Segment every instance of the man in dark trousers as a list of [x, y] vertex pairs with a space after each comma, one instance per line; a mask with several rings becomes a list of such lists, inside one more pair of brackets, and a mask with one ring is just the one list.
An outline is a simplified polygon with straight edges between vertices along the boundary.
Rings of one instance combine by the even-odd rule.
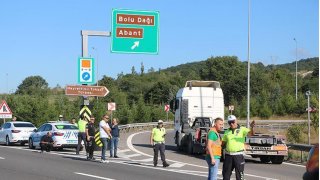
[[88, 154], [87, 159], [90, 160], [95, 160], [94, 156], [93, 158], [94, 147], [94, 143], [95, 129], [94, 125], [95, 119], [94, 117], [91, 117], [89, 122], [90, 123], [86, 124], [86, 129], [85, 129], [87, 141], [87, 149], [86, 147]]
[[237, 123], [237, 118], [233, 115], [229, 115], [227, 119], [228, 119], [228, 123], [230, 127], [230, 128], [225, 131], [222, 140], [222, 146], [226, 145], [225, 146], [226, 148], [225, 155], [225, 159], [223, 165], [223, 169], [222, 173], [223, 177], [223, 180], [230, 180], [230, 177], [232, 173], [233, 169], [235, 169], [236, 179], [237, 180], [243, 180], [244, 178], [244, 169], [245, 163], [244, 154], [244, 148], [245, 138], [250, 131], [250, 135], [254, 135], [254, 131], [255, 121], [250, 122], [250, 129], [245, 127], [240, 127]]
[[80, 120], [78, 122], [78, 127], [79, 131], [78, 136], [78, 143], [76, 151], [76, 154], [79, 155], [79, 151], [80, 151], [82, 145], [81, 144], [82, 141], [84, 141], [84, 146], [86, 150], [86, 153], [88, 153], [86, 148], [87, 148], [86, 142], [87, 144], [86, 138], [86, 134], [85, 132], [86, 126], [88, 122], [88, 118], [86, 116], [82, 115], [80, 118]]
[[163, 167], [167, 167], [170, 165], [166, 162], [165, 157], [165, 139], [166, 131], [164, 127], [163, 126], [163, 121], [161, 120], [158, 121], [158, 126], [155, 128], [153, 128], [150, 139], [150, 142], [153, 147], [154, 151], [154, 161], [153, 159], [154, 167], [158, 166], [157, 165], [158, 157], [158, 153], [160, 150], [160, 153], [161, 159], [163, 163]]
[[54, 141], [53, 141], [52, 137], [52, 133], [50, 132], [49, 132], [41, 138], [40, 145], [41, 149], [41, 153], [43, 153], [44, 149], [46, 152], [50, 152], [52, 150]]

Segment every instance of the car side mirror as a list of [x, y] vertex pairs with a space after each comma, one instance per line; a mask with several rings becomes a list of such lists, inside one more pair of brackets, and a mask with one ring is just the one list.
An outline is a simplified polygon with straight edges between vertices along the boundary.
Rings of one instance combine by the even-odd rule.
[[33, 132], [37, 132], [37, 129], [34, 129]]

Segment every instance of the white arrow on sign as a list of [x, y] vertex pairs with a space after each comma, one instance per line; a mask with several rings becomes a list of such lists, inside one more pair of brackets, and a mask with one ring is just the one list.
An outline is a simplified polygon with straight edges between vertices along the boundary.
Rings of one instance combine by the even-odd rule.
[[133, 50], [137, 47], [139, 46], [139, 41], [135, 41], [133, 46], [130, 48]]

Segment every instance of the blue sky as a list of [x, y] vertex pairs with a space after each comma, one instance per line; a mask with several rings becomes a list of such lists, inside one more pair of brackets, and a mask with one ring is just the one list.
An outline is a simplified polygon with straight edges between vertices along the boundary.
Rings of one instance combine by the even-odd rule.
[[[209, 56], [236, 56], [242, 61], [247, 61], [248, 5], [248, 0], [209, 0], [195, 1], [177, 0], [173, 1], [165, 0], [158, 1], [144, 0], [36, 0], [29, 1], [20, 0], [5, 0], [0, 2], [0, 32], [1, 36], [0, 47], [0, 83], [0, 93], [14, 92], [19, 84], [28, 76], [40, 75], [48, 82], [50, 87], [54, 87], [58, 84], [63, 87], [68, 84], [77, 84], [77, 60], [81, 55], [81, 41], [80, 30], [112, 31], [111, 17], [113, 8], [140, 10], [159, 11], [160, 16], [159, 23], [159, 55], [131, 54], [118, 54], [110, 52], [111, 37], [89, 37], [89, 54], [97, 60], [98, 64], [99, 79], [104, 75], [116, 78], [119, 73], [130, 73], [132, 65], [138, 70], [142, 61], [146, 70], [152, 68], [165, 68], [191, 62], [206, 60]], [[251, 0], [251, 62], [261, 62], [265, 64], [281, 64], [295, 61], [295, 51], [296, 45], [293, 38], [297, 38], [298, 48], [298, 59], [319, 56], [319, 0]]]

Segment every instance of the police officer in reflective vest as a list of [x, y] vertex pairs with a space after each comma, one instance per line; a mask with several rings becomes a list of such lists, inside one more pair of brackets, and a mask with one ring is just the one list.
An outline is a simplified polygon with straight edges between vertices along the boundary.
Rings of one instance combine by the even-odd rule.
[[[84, 141], [84, 145], [86, 149], [87, 145], [86, 138], [86, 134], [85, 132], [86, 126], [88, 122], [88, 118], [85, 116], [81, 116], [80, 120], [78, 122], [78, 127], [79, 131], [78, 136], [78, 143], [76, 151], [76, 154], [79, 155], [80, 148], [81, 146], [81, 142]], [[87, 153], [87, 148], [86, 151]]]
[[225, 157], [222, 174], [223, 176], [223, 180], [229, 180], [233, 170], [235, 168], [236, 179], [239, 180], [244, 180], [244, 167], [245, 163], [244, 156], [244, 148], [245, 138], [250, 131], [250, 135], [254, 135], [254, 131], [253, 128], [255, 125], [255, 121], [250, 122], [250, 129], [244, 127], [240, 127], [237, 123], [237, 118], [233, 115], [229, 115], [227, 119], [228, 119], [228, 123], [230, 127], [230, 128], [225, 131], [222, 140], [222, 146], [226, 145]]
[[221, 118], [216, 118], [214, 121], [214, 126], [209, 130], [208, 134], [206, 152], [206, 159], [208, 166], [208, 180], [216, 180], [217, 178], [218, 171], [220, 160], [222, 148], [221, 147], [222, 142], [219, 133], [220, 131], [223, 127], [223, 119]]
[[158, 157], [158, 153], [160, 150], [160, 153], [161, 159], [163, 163], [163, 167], [167, 167], [170, 165], [166, 162], [165, 157], [165, 139], [166, 131], [164, 127], [163, 126], [163, 121], [161, 120], [158, 121], [158, 126], [155, 128], [153, 128], [150, 139], [150, 142], [153, 147], [154, 151], [154, 160], [153, 158], [154, 167], [158, 166], [157, 165]]

